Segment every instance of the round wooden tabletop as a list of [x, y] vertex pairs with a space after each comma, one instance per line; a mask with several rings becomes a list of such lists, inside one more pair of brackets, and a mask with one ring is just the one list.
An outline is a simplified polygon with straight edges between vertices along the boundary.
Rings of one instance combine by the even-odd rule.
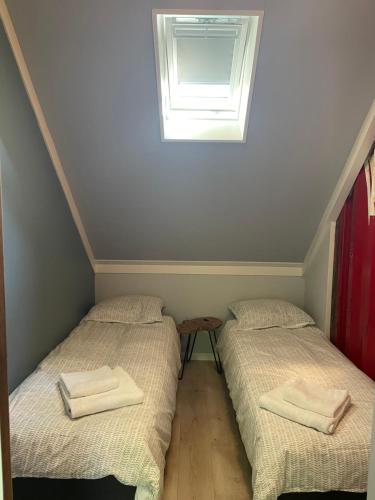
[[199, 318], [190, 319], [184, 321], [177, 326], [177, 330], [180, 335], [188, 335], [194, 333], [198, 331], [211, 331], [215, 330], [221, 326], [223, 322], [219, 318], [211, 317], [201, 317]]

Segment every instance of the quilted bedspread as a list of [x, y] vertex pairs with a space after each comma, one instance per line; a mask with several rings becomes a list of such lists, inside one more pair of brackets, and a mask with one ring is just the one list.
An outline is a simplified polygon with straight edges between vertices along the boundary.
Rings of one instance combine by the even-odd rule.
[[[178, 370], [180, 365], [179, 341], [173, 319], [165, 316], [162, 323], [135, 325], [82, 321], [66, 340], [50, 353], [39, 366], [11, 395], [10, 402], [12, 469], [14, 477], [35, 477], [96, 479], [111, 475], [124, 484], [137, 486], [136, 500], [151, 500], [158, 499], [162, 490], [166, 450], [170, 441], [172, 421], [175, 409]], [[91, 370], [103, 365], [122, 366], [132, 377], [145, 394], [144, 404], [119, 409], [73, 420], [66, 416], [57, 385], [59, 374], [66, 371]]]
[[[320, 330], [313, 327], [291, 330], [276, 328], [261, 330], [239, 331], [236, 321], [228, 321], [220, 337], [219, 346], [228, 386], [236, 413], [240, 431], [252, 469], [254, 500], [274, 500], [284, 492], [338, 491], [359, 492], [366, 491], [367, 483], [375, 384], [328, 341]], [[333, 435], [325, 435], [315, 430], [290, 421], [260, 408], [258, 404], [259, 396], [297, 375], [324, 387], [347, 388], [352, 397], [352, 405]]]

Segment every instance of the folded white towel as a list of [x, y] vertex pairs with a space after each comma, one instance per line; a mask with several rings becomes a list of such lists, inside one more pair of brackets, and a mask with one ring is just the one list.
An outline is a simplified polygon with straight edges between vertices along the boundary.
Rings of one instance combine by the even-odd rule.
[[349, 396], [348, 390], [334, 389], [328, 389], [320, 387], [299, 377], [289, 381], [285, 384], [284, 395], [285, 400], [303, 409], [315, 412], [328, 417], [334, 417], [341, 412], [342, 407], [346, 402]]
[[131, 377], [120, 367], [116, 367], [113, 372], [119, 382], [119, 387], [116, 389], [97, 394], [79, 398], [70, 399], [66, 392], [63, 384], [59, 383], [61, 393], [67, 413], [72, 418], [76, 418], [109, 410], [113, 410], [121, 407], [139, 404], [143, 402], [144, 396], [143, 391], [139, 388]]
[[350, 396], [346, 401], [346, 402], [341, 408], [340, 412], [337, 413], [335, 417], [327, 417], [311, 411], [300, 408], [284, 400], [284, 396], [285, 384], [269, 392], [262, 395], [259, 401], [259, 406], [282, 417], [298, 423], [315, 429], [326, 434], [332, 434], [335, 430], [339, 422], [350, 405]]
[[69, 398], [79, 398], [105, 392], [119, 387], [119, 382], [109, 366], [104, 366], [96, 370], [79, 372], [61, 373], [60, 376], [60, 382]]

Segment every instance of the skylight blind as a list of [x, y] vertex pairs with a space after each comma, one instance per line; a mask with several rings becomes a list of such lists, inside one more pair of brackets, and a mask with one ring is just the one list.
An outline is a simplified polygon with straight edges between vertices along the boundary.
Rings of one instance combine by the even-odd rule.
[[[177, 56], [177, 72], [178, 84], [200, 84], [223, 85], [229, 85], [231, 80], [231, 76], [235, 38], [207, 38], [201, 37], [179, 37], [176, 42]], [[199, 58], [196, 57], [199, 53]]]

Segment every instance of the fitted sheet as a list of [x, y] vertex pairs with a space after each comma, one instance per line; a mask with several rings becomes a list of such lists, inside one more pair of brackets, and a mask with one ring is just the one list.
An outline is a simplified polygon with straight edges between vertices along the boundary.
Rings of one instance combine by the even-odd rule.
[[[242, 331], [238, 329], [238, 324], [236, 320], [227, 322], [221, 334], [218, 345], [230, 394], [235, 409], [241, 435], [252, 470], [254, 500], [274, 500], [283, 493], [292, 492], [335, 491], [366, 492], [375, 386], [374, 382], [358, 369], [315, 327], [307, 327], [293, 330], [276, 328], [262, 330]], [[352, 397], [352, 405], [333, 435], [325, 435], [313, 429], [292, 422], [259, 407], [259, 397], [297, 375], [313, 381], [323, 387], [346, 388]]]
[[[175, 410], [180, 354], [179, 340], [173, 319], [165, 316], [162, 323], [134, 325], [82, 321], [65, 340], [44, 359], [37, 368], [10, 396], [10, 418], [12, 465], [13, 477], [31, 477], [97, 479], [112, 475], [123, 484], [137, 486], [136, 500], [154, 500], [159, 498], [162, 490], [166, 451], [171, 438], [171, 424]], [[132, 376], [138, 386], [144, 391], [145, 397], [143, 404], [71, 420], [65, 413], [57, 383], [60, 372], [96, 369], [103, 365], [121, 366]]]

